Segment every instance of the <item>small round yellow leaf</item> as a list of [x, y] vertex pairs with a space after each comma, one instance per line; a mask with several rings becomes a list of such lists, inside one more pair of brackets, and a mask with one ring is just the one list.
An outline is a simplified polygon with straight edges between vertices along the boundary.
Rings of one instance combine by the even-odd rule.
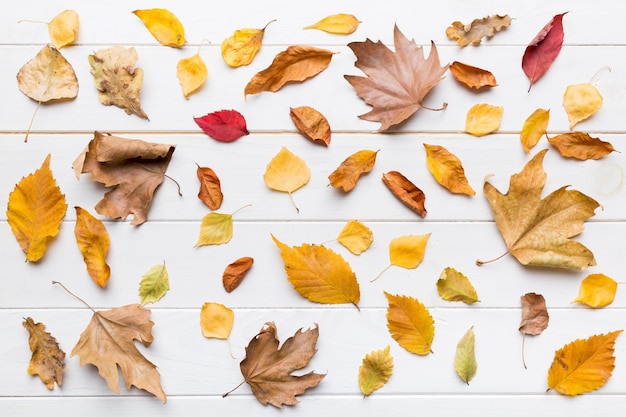
[[592, 85], [584, 82], [583, 84], [571, 85], [567, 87], [563, 97], [563, 105], [570, 121], [570, 130], [578, 123], [592, 116], [602, 105], [603, 99], [597, 89]]
[[486, 104], [476, 104], [469, 109], [466, 116], [466, 132], [475, 136], [483, 136], [493, 132], [499, 129], [503, 112], [503, 107]]
[[200, 323], [202, 334], [208, 338], [226, 339], [228, 338], [232, 328], [234, 320], [234, 312], [229, 308], [219, 303], [207, 302], [203, 304], [200, 315]]
[[187, 98], [198, 90], [204, 83], [208, 75], [208, 71], [204, 61], [198, 53], [190, 57], [181, 59], [177, 65], [177, 76], [183, 92], [183, 95]]
[[573, 302], [578, 302], [589, 306], [593, 308], [602, 308], [612, 303], [614, 299], [617, 289], [617, 282], [611, 278], [603, 274], [591, 274], [585, 277], [581, 283], [578, 296]]
[[62, 48], [74, 42], [78, 36], [79, 26], [79, 18], [76, 11], [67, 9], [56, 16], [48, 23], [48, 29], [50, 38], [52, 45], [58, 49]]

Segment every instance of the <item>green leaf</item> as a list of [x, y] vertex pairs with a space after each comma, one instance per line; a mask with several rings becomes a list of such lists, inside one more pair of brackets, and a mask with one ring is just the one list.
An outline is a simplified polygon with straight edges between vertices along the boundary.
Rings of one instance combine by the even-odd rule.
[[475, 356], [475, 335], [473, 331], [473, 325], [458, 342], [454, 362], [454, 366], [456, 371], [462, 380], [469, 385], [469, 381], [471, 381], [475, 375], [477, 370], [477, 364]]
[[164, 296], [170, 288], [168, 274], [165, 265], [165, 261], [163, 264], [152, 267], [147, 273], [142, 276], [139, 287], [139, 294], [141, 298], [141, 304], [142, 306], [148, 303], [154, 303]]

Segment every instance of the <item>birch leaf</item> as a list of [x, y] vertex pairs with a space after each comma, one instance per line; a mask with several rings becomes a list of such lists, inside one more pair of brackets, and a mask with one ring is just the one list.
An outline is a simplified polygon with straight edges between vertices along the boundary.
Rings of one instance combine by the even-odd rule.
[[73, 68], [58, 50], [47, 44], [40, 50], [36, 56], [21, 67], [17, 75], [17, 81], [19, 90], [30, 98], [38, 102], [43, 103], [56, 100], [64, 100], [73, 99], [77, 96], [79, 87], [77, 78]]
[[475, 375], [477, 370], [477, 364], [475, 356], [475, 334], [472, 326], [464, 335], [457, 344], [454, 362], [454, 366], [457, 373], [462, 380], [469, 385], [469, 383]]
[[462, 163], [458, 157], [451, 153], [444, 147], [436, 145], [430, 145], [423, 143], [426, 150], [426, 162], [429, 170], [437, 182], [452, 193], [469, 195], [470, 196], [475, 195], [475, 192], [469, 183], [465, 175]]
[[224, 62], [231, 67], [237, 67], [249, 65], [252, 61], [262, 46], [262, 40], [267, 26], [276, 20], [272, 20], [266, 24], [264, 28], [259, 29], [249, 28], [239, 29], [234, 32], [234, 34], [224, 40], [221, 45], [221, 52]]
[[387, 326], [392, 338], [397, 341], [400, 346], [412, 353], [419, 355], [426, 355], [432, 352], [431, 348], [435, 332], [434, 321], [428, 309], [420, 302], [415, 298], [407, 296], [393, 295], [385, 292], [389, 304], [386, 317], [388, 321]]
[[532, 113], [525, 121], [520, 134], [520, 138], [523, 148], [526, 153], [529, 153], [531, 148], [535, 146], [546, 131], [549, 120], [550, 110], [547, 110], [539, 108]]
[[51, 42], [55, 48], [60, 49], [73, 43], [77, 38], [79, 30], [79, 17], [76, 11], [68, 9], [55, 16], [48, 24], [48, 29]]
[[349, 220], [339, 234], [337, 239], [339, 243], [348, 249], [352, 254], [359, 255], [367, 250], [373, 242], [373, 233], [366, 225], [359, 221], [355, 220]]
[[612, 303], [614, 299], [617, 289], [617, 282], [611, 278], [603, 274], [590, 274], [582, 280], [580, 287], [578, 296], [571, 302], [576, 302], [587, 305], [593, 308], [602, 308]]
[[143, 275], [139, 285], [139, 294], [141, 298], [141, 304], [142, 306], [148, 303], [154, 303], [161, 299], [170, 289], [169, 282], [169, 276], [164, 262], [163, 264], [154, 266]]
[[106, 262], [106, 258], [110, 245], [110, 240], [109, 235], [102, 221], [94, 217], [86, 210], [80, 207], [76, 206], [76, 221], [74, 231], [77, 243], [87, 268], [88, 273], [94, 282], [102, 288], [106, 287], [110, 277], [110, 267]]
[[442, 272], [436, 284], [438, 292], [442, 299], [449, 301], [461, 301], [467, 304], [472, 304], [479, 301], [478, 296], [473, 286], [468, 278], [462, 273], [451, 267], [447, 267]]
[[592, 138], [589, 134], [581, 132], [569, 132], [547, 138], [549, 142], [563, 157], [574, 158], [580, 160], [586, 160], [590, 159], [597, 160], [615, 151], [611, 143], [603, 141], [598, 138]]
[[476, 104], [469, 109], [466, 115], [466, 124], [465, 129], [467, 133], [476, 136], [483, 136], [491, 133], [499, 129], [503, 112], [503, 107], [486, 104]]
[[[310, 171], [306, 163], [303, 159], [289, 151], [286, 147], [282, 147], [278, 154], [275, 155], [267, 166], [264, 176], [264, 180], [267, 186], [273, 190], [288, 193], [292, 198], [292, 193], [307, 184], [310, 178]], [[297, 211], [300, 210], [293, 204]]]
[[231, 240], [233, 233], [233, 227], [232, 214], [226, 214], [215, 212], [211, 212], [204, 216], [201, 223], [200, 231], [198, 240], [194, 247], [198, 247], [208, 245], [212, 245], [226, 243]]
[[305, 26], [304, 29], [315, 29], [327, 32], [333, 34], [341, 34], [345, 35], [353, 33], [361, 22], [353, 15], [344, 13], [340, 13], [338, 14], [330, 15], [311, 25]]
[[366, 396], [383, 387], [393, 374], [393, 358], [390, 353], [390, 345], [384, 349], [373, 351], [369, 353], [363, 358], [361, 366], [359, 367], [358, 378], [359, 386], [362, 393]]
[[328, 176], [331, 185], [336, 188], [340, 188], [345, 192], [351, 191], [356, 185], [361, 175], [369, 172], [373, 169], [378, 151], [362, 150], [351, 155], [342, 162], [338, 168]]
[[394, 238], [389, 245], [390, 264], [404, 268], [411, 269], [417, 268], [422, 261], [424, 257], [427, 242], [430, 236], [430, 233], [422, 235], [407, 235]]
[[234, 311], [220, 303], [211, 302], [207, 302], [202, 305], [200, 316], [200, 325], [203, 336], [207, 338], [228, 339], [233, 326], [234, 318]]
[[177, 75], [184, 97], [188, 99], [190, 95], [198, 91], [202, 87], [208, 76], [208, 70], [204, 61], [200, 55], [197, 53], [190, 57], [181, 59], [178, 61], [177, 68]]
[[66, 367], [65, 358], [65, 352], [61, 350], [57, 341], [50, 333], [45, 331], [45, 325], [42, 323], [35, 323], [32, 318], [28, 317], [22, 323], [23, 327], [29, 332], [29, 346], [32, 354], [27, 371], [29, 375], [38, 375], [41, 380], [49, 390], [53, 390], [55, 381], [60, 388], [62, 384], [63, 373]]
[[472, 20], [470, 24], [465, 24], [459, 21], [453, 22], [446, 30], [447, 37], [451, 40], [456, 40], [459, 45], [464, 47], [470, 44], [479, 45], [483, 37], [492, 37], [497, 32], [508, 27], [511, 23], [511, 18], [507, 15], [502, 16], [498, 15], [494, 15]]
[[136, 10], [132, 12], [142, 21], [148, 30], [158, 42], [166, 46], [177, 48], [183, 46], [186, 42], [184, 34], [184, 27], [177, 17], [170, 10], [159, 8]]
[[570, 131], [578, 123], [590, 117], [599, 110], [603, 102], [603, 98], [594, 85], [587, 83], [582, 84], [572, 85], [567, 86], [566, 90], [563, 97], [563, 106], [568, 116], [570, 124]]

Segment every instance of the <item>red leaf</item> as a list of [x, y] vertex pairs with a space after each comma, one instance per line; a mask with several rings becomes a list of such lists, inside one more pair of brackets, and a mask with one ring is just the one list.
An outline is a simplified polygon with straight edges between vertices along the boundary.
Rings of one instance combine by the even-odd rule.
[[532, 86], [539, 78], [545, 74], [550, 66], [561, 50], [564, 35], [562, 23], [562, 18], [567, 12], [554, 16], [550, 22], [540, 31], [527, 47], [523, 56], [522, 64], [522, 68], [530, 81], [529, 91]]
[[194, 119], [200, 128], [209, 136], [219, 141], [226, 142], [231, 142], [249, 133], [246, 127], [246, 122], [243, 116], [238, 112], [234, 110], [220, 110]]

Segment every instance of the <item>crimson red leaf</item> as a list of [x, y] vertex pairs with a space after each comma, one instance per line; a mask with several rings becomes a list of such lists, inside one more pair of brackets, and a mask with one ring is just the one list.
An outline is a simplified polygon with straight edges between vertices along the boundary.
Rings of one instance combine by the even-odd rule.
[[544, 75], [554, 60], [558, 55], [561, 49], [564, 35], [562, 23], [562, 18], [567, 12], [554, 16], [550, 22], [540, 31], [527, 47], [523, 56], [522, 64], [522, 68], [530, 81], [529, 91], [532, 86], [540, 77]]
[[231, 142], [249, 133], [246, 127], [246, 122], [243, 116], [238, 112], [234, 110], [220, 110], [198, 118], [194, 117], [195, 121], [204, 132], [211, 137], [219, 141], [226, 142]]

